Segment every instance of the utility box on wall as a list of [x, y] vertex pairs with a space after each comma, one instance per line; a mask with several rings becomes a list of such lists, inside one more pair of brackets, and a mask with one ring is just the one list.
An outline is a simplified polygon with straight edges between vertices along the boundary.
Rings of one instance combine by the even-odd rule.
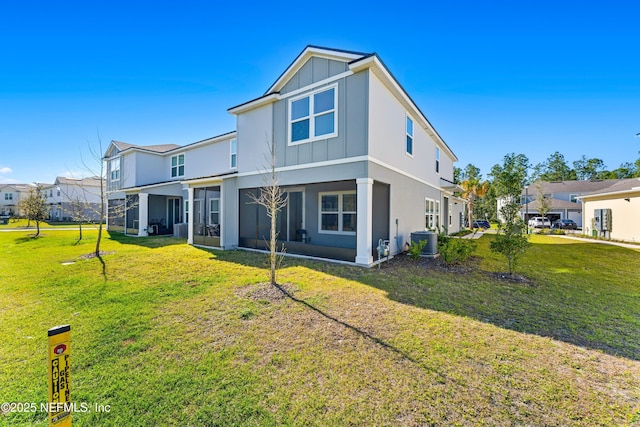
[[611, 209], [594, 209], [594, 225], [596, 230], [603, 232], [608, 231], [612, 231], [612, 213]]

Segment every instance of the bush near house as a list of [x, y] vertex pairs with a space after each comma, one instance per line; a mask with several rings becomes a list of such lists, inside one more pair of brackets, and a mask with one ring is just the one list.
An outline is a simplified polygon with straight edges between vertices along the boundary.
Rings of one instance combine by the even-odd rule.
[[[640, 251], [537, 235], [531, 237], [531, 249], [522, 257], [519, 270], [531, 280], [527, 284], [498, 279], [494, 273], [504, 267], [498, 255], [489, 251], [490, 235], [478, 240], [475, 268], [459, 273], [426, 269], [421, 264], [392, 259], [380, 270], [287, 258], [278, 279], [295, 299], [269, 294], [262, 285], [268, 272], [263, 253], [207, 251], [170, 237], [135, 238], [112, 234], [104, 239], [102, 259], [82, 257], [94, 250], [96, 231], [88, 231], [80, 243], [75, 232], [44, 230], [40, 239], [28, 238], [31, 231], [0, 233], [0, 322], [4, 339], [0, 351], [0, 402], [46, 402], [46, 330], [54, 325], [71, 323], [72, 369], [72, 396], [75, 401], [110, 405], [110, 413], [74, 413], [73, 426], [293, 425], [328, 426], [359, 425], [630, 425], [640, 412], [640, 287]], [[46, 413], [0, 413], [0, 425], [47, 426]]]

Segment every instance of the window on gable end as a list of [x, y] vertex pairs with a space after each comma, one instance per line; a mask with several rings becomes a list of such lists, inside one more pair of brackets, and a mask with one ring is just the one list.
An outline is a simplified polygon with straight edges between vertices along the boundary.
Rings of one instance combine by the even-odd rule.
[[435, 167], [436, 173], [440, 173], [440, 151], [439, 147], [436, 147], [435, 156]]
[[411, 156], [413, 156], [413, 142], [414, 138], [413, 127], [413, 120], [408, 116], [406, 116], [406, 153]]
[[289, 100], [289, 144], [297, 144], [322, 139], [331, 138], [337, 136], [337, 85], [329, 88], [324, 88], [304, 96]]

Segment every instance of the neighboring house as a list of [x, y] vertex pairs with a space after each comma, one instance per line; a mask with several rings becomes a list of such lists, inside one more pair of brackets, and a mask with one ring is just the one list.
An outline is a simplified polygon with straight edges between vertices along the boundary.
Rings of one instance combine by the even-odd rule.
[[0, 184], [0, 215], [20, 216], [21, 214], [19, 207], [20, 200], [25, 198], [28, 196], [31, 185], [27, 184]]
[[[617, 240], [640, 242], [640, 178], [619, 180], [605, 189], [581, 196], [583, 207], [583, 225], [584, 234], [602, 236]], [[598, 230], [595, 222], [596, 210], [610, 210], [611, 217], [608, 230], [604, 231]]]
[[615, 179], [614, 180], [572, 181], [568, 181], [548, 182], [540, 181], [530, 184], [522, 194], [522, 206], [521, 210], [522, 218], [526, 221], [531, 218], [536, 216], [540, 216], [539, 210], [539, 193], [543, 193], [550, 201], [550, 209], [546, 216], [552, 222], [558, 219], [571, 219], [581, 228], [583, 224], [583, 205], [579, 198], [583, 195], [608, 188], [621, 180]]
[[186, 223], [188, 243], [225, 249], [238, 247], [264, 249], [269, 231], [269, 222], [264, 208], [251, 202], [264, 182], [264, 173], [269, 167], [269, 143], [275, 144], [278, 179], [289, 201], [278, 217], [279, 239], [290, 253], [348, 261], [367, 266], [374, 264], [379, 239], [390, 240], [392, 255], [405, 250], [413, 231], [441, 228], [454, 233], [463, 227], [464, 201], [453, 194], [458, 188], [453, 182], [453, 164], [457, 158], [377, 55], [308, 46], [279, 77], [263, 96], [229, 109], [237, 119], [237, 131], [184, 146], [136, 146], [113, 141], [106, 153], [109, 196], [109, 229], [143, 236], [150, 233], [173, 232], [177, 234], [184, 228], [175, 224]]
[[99, 221], [101, 216], [101, 205], [102, 201], [101, 190], [102, 180], [98, 177], [83, 178], [79, 179], [62, 177], [57, 177], [53, 184], [47, 184], [43, 185], [43, 192], [46, 198], [46, 202], [49, 208], [49, 219], [57, 221], [71, 221], [80, 218], [84, 221]]

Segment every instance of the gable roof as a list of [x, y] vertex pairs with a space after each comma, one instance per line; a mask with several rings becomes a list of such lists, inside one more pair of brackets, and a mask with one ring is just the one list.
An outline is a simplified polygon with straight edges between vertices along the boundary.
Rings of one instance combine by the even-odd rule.
[[231, 131], [223, 134], [197, 141], [183, 146], [175, 144], [167, 144], [147, 145], [145, 146], [132, 144], [119, 141], [112, 140], [109, 147], [105, 153], [104, 158], [110, 157], [109, 154], [113, 147], [117, 149], [119, 153], [129, 150], [135, 150], [153, 153], [156, 154], [166, 154], [172, 151], [177, 151], [177, 150], [194, 148], [195, 146], [210, 143], [218, 142], [235, 136], [236, 131]]
[[607, 195], [614, 195], [640, 191], [640, 178], [629, 178], [631, 179], [626, 179], [614, 180], [617, 181], [607, 188], [592, 192], [584, 195], [582, 198], [586, 198]]
[[71, 178], [62, 176], [58, 176], [53, 185], [67, 185], [90, 186], [100, 186], [102, 182], [101, 178], [97, 176], [81, 178]]
[[457, 157], [429, 121], [417, 105], [389, 70], [376, 53], [363, 53], [331, 48], [308, 45], [304, 49], [262, 96], [244, 103], [235, 106], [228, 109], [231, 114], [238, 114], [277, 101], [280, 97], [280, 91], [285, 85], [311, 57], [318, 57], [348, 62], [349, 71], [355, 73], [368, 68], [374, 73], [407, 110], [411, 111], [418, 122], [436, 142], [454, 161], [458, 161]]
[[[550, 210], [559, 209], [571, 209], [578, 210], [582, 209], [582, 205], [579, 203], [563, 200], [552, 198], [550, 200]], [[534, 200], [524, 205], [521, 209], [525, 209], [525, 206], [532, 210], [538, 210], [540, 206], [539, 200]]]
[[[585, 180], [557, 181], [553, 182], [537, 181], [529, 185], [529, 195], [539, 185], [541, 185], [542, 190], [545, 194], [564, 193], [570, 193], [581, 194], [590, 193], [598, 191], [602, 191], [624, 180], [618, 179], [610, 179], [608, 180], [593, 180], [589, 181]], [[524, 189], [522, 194], [525, 194]]]
[[264, 94], [267, 95], [274, 92], [279, 92], [284, 86], [302, 67], [311, 57], [317, 57], [341, 61], [350, 63], [352, 61], [371, 55], [366, 53], [323, 47], [311, 45], [307, 45], [303, 50], [283, 72]]

